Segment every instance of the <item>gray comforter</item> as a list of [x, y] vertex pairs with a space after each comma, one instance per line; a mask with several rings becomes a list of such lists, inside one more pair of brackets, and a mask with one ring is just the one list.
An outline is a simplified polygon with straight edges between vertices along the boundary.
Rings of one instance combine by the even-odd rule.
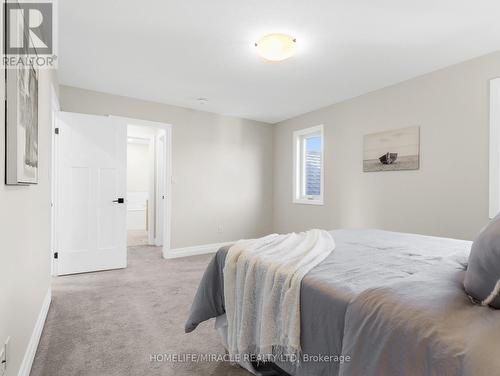
[[[323, 262], [304, 277], [301, 288], [301, 340], [303, 353], [311, 360], [301, 362], [298, 366], [290, 363], [277, 363], [281, 368], [293, 375], [461, 375], [500, 374], [500, 364], [495, 358], [500, 352], [500, 311], [473, 305], [462, 288], [465, 267], [471, 243], [465, 241], [373, 230], [337, 230], [332, 232], [336, 245], [335, 251]], [[185, 330], [190, 333], [201, 322], [224, 314], [223, 270], [227, 247], [219, 250], [207, 268], [197, 292]], [[334, 356], [350, 357], [349, 361], [341, 362]]]

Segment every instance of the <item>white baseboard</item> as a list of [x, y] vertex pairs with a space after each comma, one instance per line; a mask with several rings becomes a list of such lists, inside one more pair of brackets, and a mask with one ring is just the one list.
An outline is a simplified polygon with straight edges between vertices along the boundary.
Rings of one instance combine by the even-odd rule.
[[50, 286], [45, 297], [38, 317], [27, 348], [22, 362], [19, 371], [18, 376], [29, 376], [36, 352], [40, 339], [46, 319], [49, 309], [51, 301], [51, 291]]
[[237, 241], [230, 241], [232, 242], [216, 243], [187, 247], [171, 249], [167, 251], [165, 249], [163, 252], [163, 257], [166, 259], [170, 259], [197, 255], [213, 253], [217, 252], [218, 249], [224, 246], [230, 245], [235, 243]]

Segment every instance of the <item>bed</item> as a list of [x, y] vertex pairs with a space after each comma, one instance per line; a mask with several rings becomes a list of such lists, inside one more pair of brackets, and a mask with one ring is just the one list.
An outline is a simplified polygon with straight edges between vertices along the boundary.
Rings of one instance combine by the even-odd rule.
[[[472, 304], [462, 286], [471, 242], [459, 240], [374, 230], [336, 230], [331, 232], [336, 244], [335, 251], [303, 278], [300, 292], [301, 334], [302, 351], [308, 360], [297, 363], [276, 361], [277, 366], [291, 375], [464, 375], [500, 374], [500, 361], [495, 358], [500, 352], [500, 311]], [[194, 300], [185, 328], [186, 332], [192, 332], [202, 321], [217, 317], [219, 331], [224, 334], [224, 313], [223, 269], [228, 247], [219, 250], [207, 267]]]

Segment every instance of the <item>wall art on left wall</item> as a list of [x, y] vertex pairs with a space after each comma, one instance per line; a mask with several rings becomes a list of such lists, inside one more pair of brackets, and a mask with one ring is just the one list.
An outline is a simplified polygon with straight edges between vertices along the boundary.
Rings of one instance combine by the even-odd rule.
[[15, 185], [24, 184], [38, 184], [38, 72], [32, 67], [22, 67], [14, 69], [7, 69], [7, 99], [6, 136], [7, 140], [6, 147], [6, 183]]
[[38, 184], [38, 72], [31, 66], [7, 70], [6, 142], [6, 183], [11, 185]]
[[23, 17], [8, 17], [4, 12], [6, 28], [5, 40], [14, 41], [20, 46], [21, 50], [16, 52], [15, 56], [18, 62], [15, 66], [6, 67], [6, 111], [5, 116], [6, 138], [6, 162], [5, 183], [9, 185], [25, 185], [38, 183], [38, 158], [39, 154], [38, 133], [39, 124], [38, 119], [38, 71], [31, 63], [31, 57], [38, 56], [29, 52], [30, 36], [25, 30]]

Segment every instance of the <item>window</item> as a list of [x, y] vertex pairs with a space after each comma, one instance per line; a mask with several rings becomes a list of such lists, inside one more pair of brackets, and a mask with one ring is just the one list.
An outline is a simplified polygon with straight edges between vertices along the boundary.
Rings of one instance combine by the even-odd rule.
[[500, 78], [490, 80], [490, 142], [489, 185], [489, 217], [492, 218], [496, 216], [500, 211]]
[[323, 136], [323, 126], [321, 125], [294, 132], [294, 194], [293, 203], [323, 205], [324, 176], [323, 165], [323, 151], [324, 147]]

